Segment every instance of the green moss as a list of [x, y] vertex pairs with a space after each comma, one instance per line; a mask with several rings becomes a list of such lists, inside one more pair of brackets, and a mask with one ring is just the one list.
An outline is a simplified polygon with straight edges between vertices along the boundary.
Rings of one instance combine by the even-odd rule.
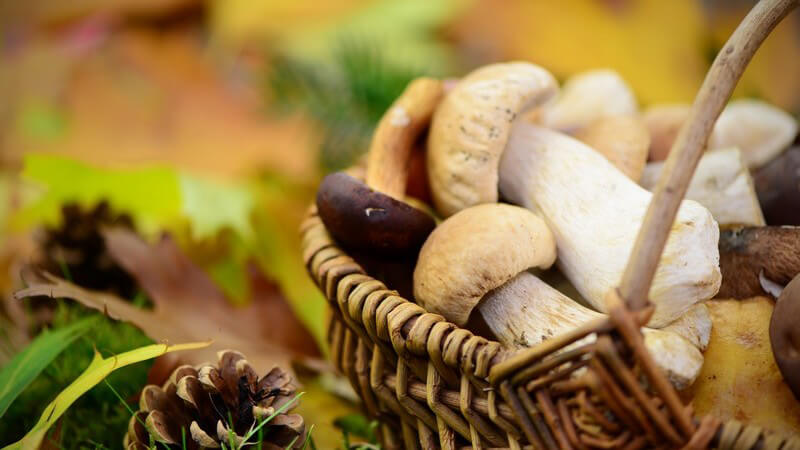
[[[49, 365], [10, 407], [0, 424], [0, 447], [18, 440], [35, 424], [44, 408], [57, 394], [82, 373], [89, 364], [95, 347], [105, 356], [123, 352], [153, 342], [133, 326], [102, 317], [86, 335], [71, 345]], [[64, 415], [59, 425], [47, 438], [58, 439], [59, 447], [64, 449], [107, 448], [120, 448], [130, 415], [127, 409], [106, 384], [101, 383], [79, 399]], [[130, 400], [145, 385], [148, 371], [153, 362], [149, 361], [133, 365], [112, 373], [107, 380], [123, 398]], [[83, 317], [101, 314], [74, 304], [59, 300], [52, 327], [57, 328]]]

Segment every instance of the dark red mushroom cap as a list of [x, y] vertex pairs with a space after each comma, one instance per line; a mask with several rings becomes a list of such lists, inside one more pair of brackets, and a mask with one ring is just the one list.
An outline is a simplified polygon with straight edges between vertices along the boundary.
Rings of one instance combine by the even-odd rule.
[[375, 252], [389, 256], [393, 254], [400, 255], [418, 251], [435, 226], [435, 221], [430, 215], [399, 200], [371, 189], [362, 182], [345, 173], [337, 172], [325, 177], [319, 188], [316, 201], [320, 217], [331, 235], [338, 241], [350, 248]]

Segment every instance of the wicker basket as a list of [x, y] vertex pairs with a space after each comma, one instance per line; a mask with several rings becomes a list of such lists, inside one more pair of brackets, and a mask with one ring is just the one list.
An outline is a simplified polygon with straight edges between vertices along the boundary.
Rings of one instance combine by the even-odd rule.
[[[760, 428], [735, 422], [722, 423], [713, 417], [696, 418], [654, 364], [643, 343], [640, 329], [653, 311], [645, 297], [669, 229], [714, 122], [749, 59], [765, 36], [797, 2], [789, 0], [764, 0], [756, 6], [719, 54], [696, 100], [690, 120], [678, 138], [652, 202], [620, 288], [612, 297], [609, 315], [522, 352], [508, 353], [499, 343], [477, 336], [405, 299], [370, 275], [331, 238], [313, 206], [301, 227], [304, 261], [310, 274], [330, 302], [333, 311], [328, 334], [331, 358], [336, 368], [347, 376], [362, 400], [367, 414], [381, 422], [380, 437], [385, 448], [623, 448], [729, 448], [800, 449], [800, 439], [775, 436]], [[591, 333], [597, 338], [591, 343], [561, 350]]]

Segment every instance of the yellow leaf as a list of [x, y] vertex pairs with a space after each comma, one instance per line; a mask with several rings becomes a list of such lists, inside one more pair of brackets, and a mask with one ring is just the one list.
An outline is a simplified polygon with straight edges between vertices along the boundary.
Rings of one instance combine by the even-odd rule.
[[18, 449], [31, 450], [38, 449], [48, 430], [77, 399], [108, 376], [112, 372], [117, 369], [138, 362], [154, 358], [170, 352], [207, 347], [211, 342], [198, 342], [176, 345], [156, 344], [143, 347], [104, 359], [99, 353], [95, 352], [94, 359], [84, 372], [55, 398], [45, 409], [36, 425], [19, 441], [4, 448], [4, 450], [14, 450]]
[[[800, 112], [800, 92], [797, 81], [800, 77], [800, 16], [794, 12], [781, 22], [764, 41], [741, 78], [733, 97], [756, 96], [796, 114]], [[721, 47], [752, 6], [749, 2], [717, 2], [718, 6], [710, 16], [711, 20], [709, 24], [713, 34], [713, 41], [717, 48]]]
[[691, 101], [701, 83], [707, 67], [704, 50], [705, 38], [702, 10], [699, 2], [691, 0], [662, 1], [656, 0], [605, 2], [594, 0], [565, 0], [557, 2], [518, 0], [502, 2], [502, 8], [490, 0], [480, 0], [454, 24], [455, 39], [466, 55], [475, 58], [470, 64], [480, 64], [490, 60], [524, 59], [542, 65], [561, 78], [587, 69], [608, 67], [617, 70], [631, 85], [641, 103]]

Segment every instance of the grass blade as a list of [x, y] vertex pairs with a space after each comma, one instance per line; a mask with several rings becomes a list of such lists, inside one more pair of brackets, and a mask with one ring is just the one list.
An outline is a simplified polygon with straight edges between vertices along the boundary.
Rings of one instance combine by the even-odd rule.
[[8, 446], [3, 450], [33, 450], [38, 449], [48, 430], [78, 398], [107, 377], [111, 372], [122, 367], [138, 362], [154, 358], [169, 352], [207, 347], [211, 342], [203, 342], [169, 346], [165, 344], [149, 345], [106, 358], [96, 352], [93, 360], [87, 369], [74, 381], [68, 386], [45, 408], [37, 424], [19, 441]]
[[16, 355], [0, 372], [0, 418], [7, 411], [11, 404], [25, 389], [56, 357], [76, 339], [88, 330], [96, 321], [96, 317], [84, 319], [54, 331], [48, 331], [41, 334], [21, 352]]

